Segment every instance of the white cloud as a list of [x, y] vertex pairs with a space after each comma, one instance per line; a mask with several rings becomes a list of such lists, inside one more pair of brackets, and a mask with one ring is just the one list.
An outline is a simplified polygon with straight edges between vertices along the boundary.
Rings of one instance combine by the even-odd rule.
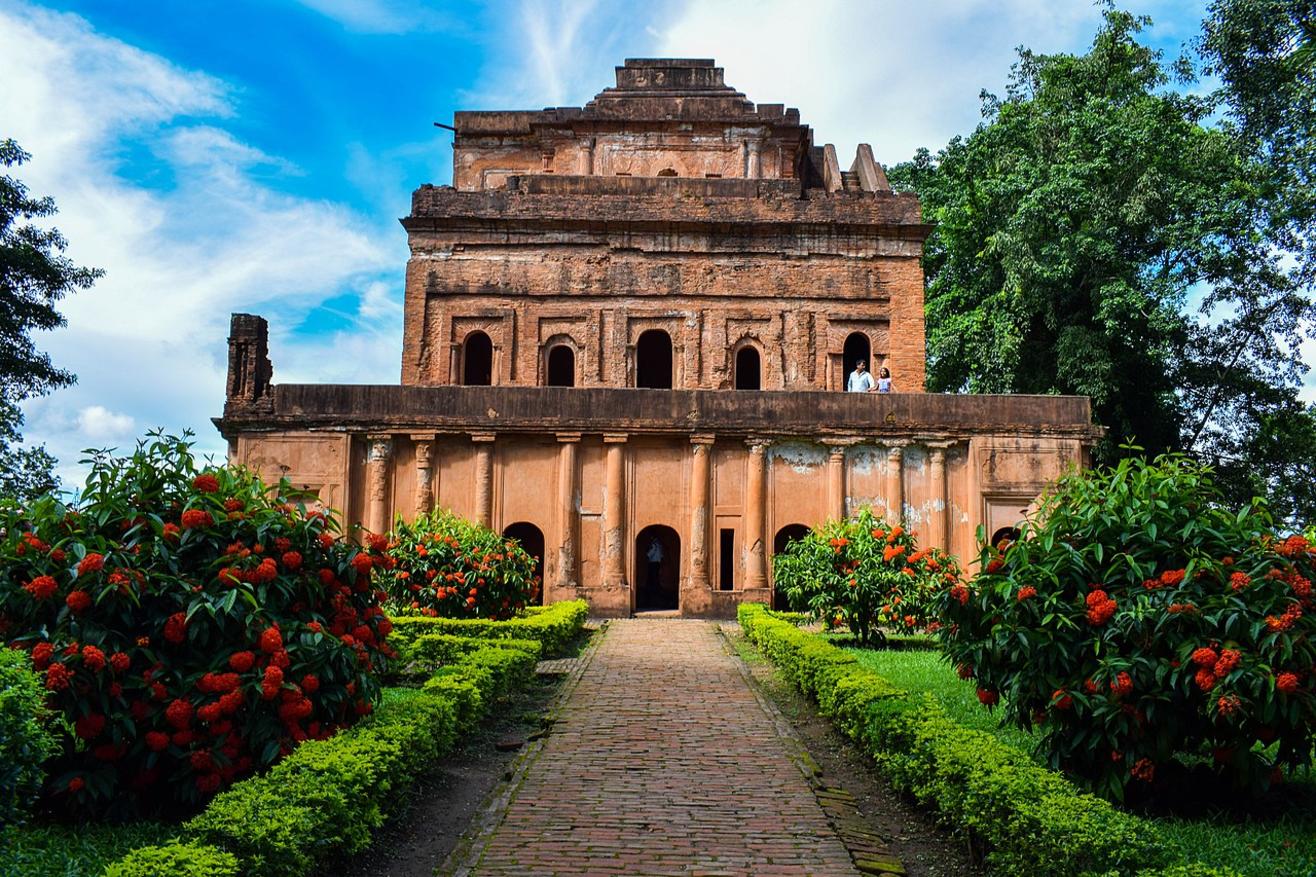
[[[80, 17], [0, 0], [0, 108], [4, 130], [34, 156], [16, 172], [34, 193], [53, 196], [61, 211], [54, 221], [70, 240], [69, 256], [78, 263], [106, 268], [106, 277], [61, 304], [69, 326], [37, 339], [57, 364], [78, 374], [77, 386], [26, 404], [29, 440], [44, 443], [62, 460], [61, 477], [79, 484], [78, 453], [86, 439], [118, 438], [135, 428], [193, 429], [202, 452], [222, 453], [224, 443], [207, 420], [222, 411], [228, 315], [239, 310], [267, 315], [276, 337], [272, 354], [277, 372], [297, 372], [297, 363], [334, 358], [328, 340], [288, 334], [321, 299], [353, 291], [370, 299], [353, 321], [382, 314], [391, 288], [399, 299], [406, 252], [404, 240], [338, 203], [283, 194], [270, 183], [298, 169], [233, 136], [222, 123], [238, 111], [231, 86], [201, 72], [185, 70], [160, 57], [98, 33]], [[400, 331], [392, 340], [368, 331], [343, 344], [351, 358], [337, 380], [396, 381]], [[128, 169], [122, 157], [130, 153], [136, 163]]]
[[335, 21], [348, 30], [368, 34], [399, 34], [418, 31], [462, 30], [461, 18], [447, 12], [404, 0], [295, 0], [301, 5]]
[[130, 415], [113, 412], [100, 405], [93, 405], [82, 409], [77, 416], [77, 425], [83, 436], [93, 441], [113, 440], [131, 436], [135, 429], [135, 419]]

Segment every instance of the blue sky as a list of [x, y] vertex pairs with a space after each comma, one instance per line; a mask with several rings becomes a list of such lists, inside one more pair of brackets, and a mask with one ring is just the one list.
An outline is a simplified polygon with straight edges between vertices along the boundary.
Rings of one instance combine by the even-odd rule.
[[[820, 142], [834, 142], [844, 156], [865, 140], [883, 163], [899, 162], [923, 144], [934, 149], [978, 123], [980, 89], [1002, 90], [1017, 45], [1045, 52], [1083, 50], [1098, 25], [1099, 8], [1082, 0], [815, 0], [592, 2], [415, 3], [402, 0], [135, 0], [85, 0], [52, 4], [0, 0], [0, 137], [12, 136], [34, 156], [18, 173], [35, 193], [53, 195], [74, 260], [107, 269], [106, 278], [63, 304], [70, 326], [39, 338], [58, 364], [78, 373], [79, 385], [27, 404], [28, 435], [58, 454], [66, 481], [80, 482], [79, 451], [85, 447], [127, 446], [148, 428], [193, 429], [202, 452], [222, 453], [223, 443], [208, 419], [222, 410], [228, 314], [240, 310], [270, 318], [276, 381], [397, 382], [400, 364], [402, 276], [408, 249], [399, 224], [415, 186], [451, 180], [450, 136], [432, 125], [459, 110], [579, 105], [613, 81], [612, 68], [627, 56], [714, 56], [749, 99], [797, 106]], [[1148, 38], [1173, 58], [1198, 29], [1204, 1], [1151, 0], [1139, 8], [1157, 20]]]

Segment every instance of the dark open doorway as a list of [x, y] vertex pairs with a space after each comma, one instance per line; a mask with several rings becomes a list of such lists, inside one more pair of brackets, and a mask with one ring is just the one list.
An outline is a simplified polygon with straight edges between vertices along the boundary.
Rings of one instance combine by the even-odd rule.
[[476, 331], [469, 334], [463, 343], [462, 383], [466, 385], [492, 385], [492, 366], [493, 352], [492, 343], [488, 335], [483, 332]]
[[761, 368], [760, 355], [756, 348], [747, 345], [739, 350], [736, 355], [734, 370], [734, 385], [736, 390], [761, 390]]
[[670, 336], [663, 330], [647, 330], [640, 335], [636, 347], [636, 387], [643, 388], [671, 389], [673, 385], [673, 351]]
[[[790, 524], [779, 529], [774, 537], [773, 548], [773, 556], [783, 553], [789, 542], [802, 539], [809, 533], [810, 528], [802, 524]], [[791, 608], [785, 594], [776, 587], [774, 579], [773, 609], [778, 610], [787, 610]]]
[[869, 372], [873, 371], [873, 364], [871, 358], [871, 345], [868, 336], [861, 332], [854, 332], [847, 337], [844, 344], [843, 352], [844, 372], [842, 377], [843, 389], [850, 373], [854, 370], [857, 362], [861, 360], [865, 362]]
[[679, 535], [671, 528], [661, 525], [651, 525], [640, 531], [636, 538], [635, 557], [636, 610], [671, 610], [679, 608], [680, 547]]
[[525, 551], [535, 559], [535, 567], [536, 591], [530, 602], [544, 603], [543, 578], [545, 543], [543, 532], [536, 525], [526, 522], [518, 522], [510, 525], [504, 529], [503, 535], [517, 541]]
[[549, 351], [547, 359], [547, 386], [571, 387], [575, 386], [575, 354], [571, 347], [564, 344], [554, 345]]

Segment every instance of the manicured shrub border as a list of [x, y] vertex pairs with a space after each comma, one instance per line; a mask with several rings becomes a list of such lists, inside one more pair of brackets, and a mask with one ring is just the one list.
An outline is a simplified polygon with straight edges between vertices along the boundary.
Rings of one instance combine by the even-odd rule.
[[759, 604], [741, 604], [737, 617], [748, 639], [781, 669], [786, 678], [817, 701], [821, 710], [870, 755], [894, 786], [935, 809], [945, 821], [968, 832], [987, 849], [986, 862], [999, 873], [1061, 876], [1086, 875], [1156, 877], [1229, 877], [1228, 872], [1193, 866], [1172, 866], [1167, 848], [1151, 824], [1089, 794], [1079, 792], [1069, 781], [985, 733], [964, 728], [949, 718], [930, 695], [917, 696], [895, 686], [876, 673], [859, 665], [855, 657], [778, 617]]
[[540, 611], [503, 621], [483, 619], [452, 619], [408, 615], [394, 617], [390, 643], [406, 660], [408, 647], [417, 637], [427, 634], [445, 634], [468, 638], [527, 639], [541, 642], [545, 656], [558, 653], [576, 636], [588, 615], [588, 605], [583, 599], [556, 603]]
[[[439, 668], [422, 688], [401, 700], [383, 704], [370, 720], [325, 741], [307, 741], [263, 775], [242, 781], [215, 797], [204, 811], [182, 826], [183, 842], [140, 848], [106, 869], [106, 877], [142, 877], [159, 874], [241, 874], [253, 877], [299, 877], [334, 855], [361, 852], [401, 799], [397, 792], [436, 759], [452, 749], [455, 740], [482, 717], [489, 703], [528, 680], [547, 641], [564, 644], [582, 628], [587, 612], [582, 602], [578, 609], [567, 604], [543, 626], [528, 628], [545, 636], [527, 644], [495, 627], [483, 627], [481, 635], [500, 639], [474, 642], [471, 648], [433, 639], [434, 649], [447, 648], [454, 662]], [[526, 632], [525, 618], [493, 623]]]

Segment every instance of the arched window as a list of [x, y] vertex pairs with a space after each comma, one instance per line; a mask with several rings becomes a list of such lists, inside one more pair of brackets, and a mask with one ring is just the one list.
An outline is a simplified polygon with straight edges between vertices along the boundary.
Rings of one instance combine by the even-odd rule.
[[571, 387], [575, 386], [575, 355], [573, 349], [565, 344], [559, 344], [550, 348], [547, 358], [546, 369], [547, 386]]
[[672, 168], [666, 168], [659, 171], [657, 176], [662, 177], [674, 177], [678, 176], [677, 171]]
[[673, 385], [673, 356], [671, 339], [664, 330], [647, 330], [640, 335], [636, 347], [636, 368], [635, 373], [636, 387], [642, 388], [671, 389]]
[[871, 374], [872, 369], [870, 340], [866, 334], [861, 332], [854, 332], [847, 337], [844, 344], [843, 355], [844, 371], [842, 377], [842, 388], [858, 361], [864, 360]]
[[491, 385], [493, 352], [492, 343], [488, 335], [480, 331], [476, 331], [467, 335], [463, 343], [462, 372], [462, 383], [466, 385]]
[[734, 385], [736, 390], [761, 390], [761, 372], [760, 357], [756, 348], [747, 344], [736, 353], [734, 368]]

